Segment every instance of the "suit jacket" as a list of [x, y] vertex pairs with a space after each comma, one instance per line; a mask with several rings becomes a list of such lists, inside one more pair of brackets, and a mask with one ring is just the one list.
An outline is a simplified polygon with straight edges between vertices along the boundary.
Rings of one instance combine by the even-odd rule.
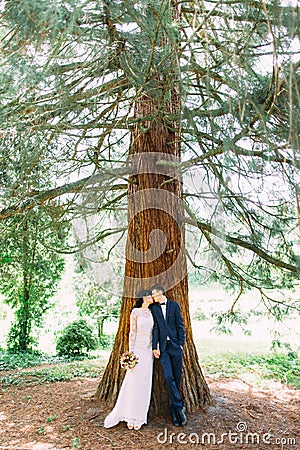
[[167, 336], [170, 338], [171, 342], [174, 346], [179, 348], [184, 345], [185, 339], [185, 333], [183, 321], [181, 312], [180, 307], [178, 303], [167, 299], [166, 310], [166, 321], [164, 318], [161, 307], [159, 303], [154, 303], [151, 307], [151, 311], [153, 316], [154, 322], [153, 330], [152, 335], [152, 350], [157, 349], [158, 343], [161, 352], [165, 351], [167, 342]]

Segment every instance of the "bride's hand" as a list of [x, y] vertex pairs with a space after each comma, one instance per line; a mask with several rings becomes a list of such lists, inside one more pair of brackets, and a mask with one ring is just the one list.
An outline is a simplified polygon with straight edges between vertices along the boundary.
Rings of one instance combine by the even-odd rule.
[[153, 354], [155, 358], [159, 358], [160, 356], [160, 350], [156, 349], [157, 350], [153, 350]]

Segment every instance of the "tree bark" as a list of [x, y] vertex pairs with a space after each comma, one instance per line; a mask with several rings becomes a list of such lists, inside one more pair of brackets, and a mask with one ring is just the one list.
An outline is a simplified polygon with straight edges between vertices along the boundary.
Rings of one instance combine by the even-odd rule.
[[[186, 332], [186, 341], [183, 354], [182, 397], [188, 412], [197, 410], [203, 403], [210, 401], [209, 389], [202, 374], [193, 340], [188, 301], [188, 284], [185, 249], [183, 192], [181, 176], [172, 169], [172, 162], [179, 162], [181, 154], [179, 120], [179, 104], [177, 92], [173, 88], [170, 98], [157, 99], [154, 95], [144, 95], [137, 100], [135, 107], [135, 118], [140, 120], [133, 130], [129, 157], [134, 174], [129, 178], [128, 199], [128, 231], [123, 299], [120, 316], [119, 326], [111, 356], [97, 391], [96, 398], [109, 402], [111, 406], [115, 403], [125, 372], [120, 368], [119, 359], [120, 354], [128, 349], [129, 320], [130, 312], [134, 304], [137, 292], [141, 289], [149, 289], [153, 284], [160, 283], [164, 285], [169, 298], [178, 302], [181, 308]], [[166, 414], [169, 404], [168, 395], [159, 361], [155, 361], [154, 367], [152, 396], [150, 408], [150, 415]], [[169, 166], [159, 164], [161, 160], [168, 161]]]
[[23, 248], [23, 292], [22, 305], [20, 309], [21, 319], [19, 322], [20, 327], [19, 338], [19, 349], [22, 351], [27, 351], [28, 349], [29, 340], [31, 324], [30, 313], [30, 277], [28, 265], [28, 258], [31, 253], [27, 235], [28, 229], [28, 224], [26, 219], [23, 226], [24, 227]]
[[[29, 305], [30, 297], [28, 287], [24, 286], [23, 300], [22, 302], [23, 304], [21, 312], [22, 316], [21, 320], [19, 322], [20, 326], [19, 337], [19, 349], [22, 351], [27, 351], [29, 347], [30, 325], [29, 309]], [[26, 281], [24, 276], [24, 283]]]
[[97, 317], [97, 331], [99, 342], [102, 343], [103, 339], [103, 333], [104, 323], [107, 318], [107, 316], [100, 316], [102, 317]]

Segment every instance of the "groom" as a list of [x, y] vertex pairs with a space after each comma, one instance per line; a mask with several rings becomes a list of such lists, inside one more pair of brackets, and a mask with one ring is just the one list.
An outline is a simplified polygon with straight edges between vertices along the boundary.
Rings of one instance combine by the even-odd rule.
[[152, 346], [154, 357], [159, 358], [163, 369], [164, 376], [168, 389], [171, 403], [170, 408], [170, 412], [174, 426], [185, 425], [187, 421], [182, 401], [180, 395], [180, 387], [182, 364], [182, 352], [185, 339], [185, 334], [183, 321], [179, 304], [166, 298], [163, 285], [156, 285], [152, 287], [152, 295], [154, 302], [151, 306], [151, 311], [153, 316], [154, 322], [152, 337]]

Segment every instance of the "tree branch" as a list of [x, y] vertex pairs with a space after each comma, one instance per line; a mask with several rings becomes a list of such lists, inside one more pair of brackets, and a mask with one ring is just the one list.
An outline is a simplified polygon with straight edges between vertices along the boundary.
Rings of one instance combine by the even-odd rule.
[[[31, 209], [48, 201], [66, 194], [73, 193], [79, 193], [84, 187], [110, 180], [114, 177], [116, 179], [125, 175], [129, 175], [131, 171], [129, 167], [115, 169], [110, 171], [92, 175], [83, 179], [41, 192], [36, 193], [28, 199], [22, 200], [10, 207], [3, 209], [0, 213], [0, 220], [2, 220]], [[127, 184], [116, 184], [109, 188], [105, 185], [105, 190], [112, 190], [127, 189]], [[97, 189], [102, 190], [99, 186]]]
[[206, 235], [207, 232], [219, 237], [225, 241], [229, 242], [237, 246], [250, 250], [261, 258], [275, 266], [289, 271], [300, 275], [300, 267], [284, 262], [279, 259], [274, 257], [269, 254], [264, 250], [260, 248], [256, 245], [240, 238], [234, 237], [227, 234], [220, 230], [219, 230], [207, 223], [202, 222], [196, 218], [194, 214], [186, 204], [185, 207], [188, 213], [192, 217], [191, 219], [185, 216], [183, 219], [184, 222], [197, 227]]

